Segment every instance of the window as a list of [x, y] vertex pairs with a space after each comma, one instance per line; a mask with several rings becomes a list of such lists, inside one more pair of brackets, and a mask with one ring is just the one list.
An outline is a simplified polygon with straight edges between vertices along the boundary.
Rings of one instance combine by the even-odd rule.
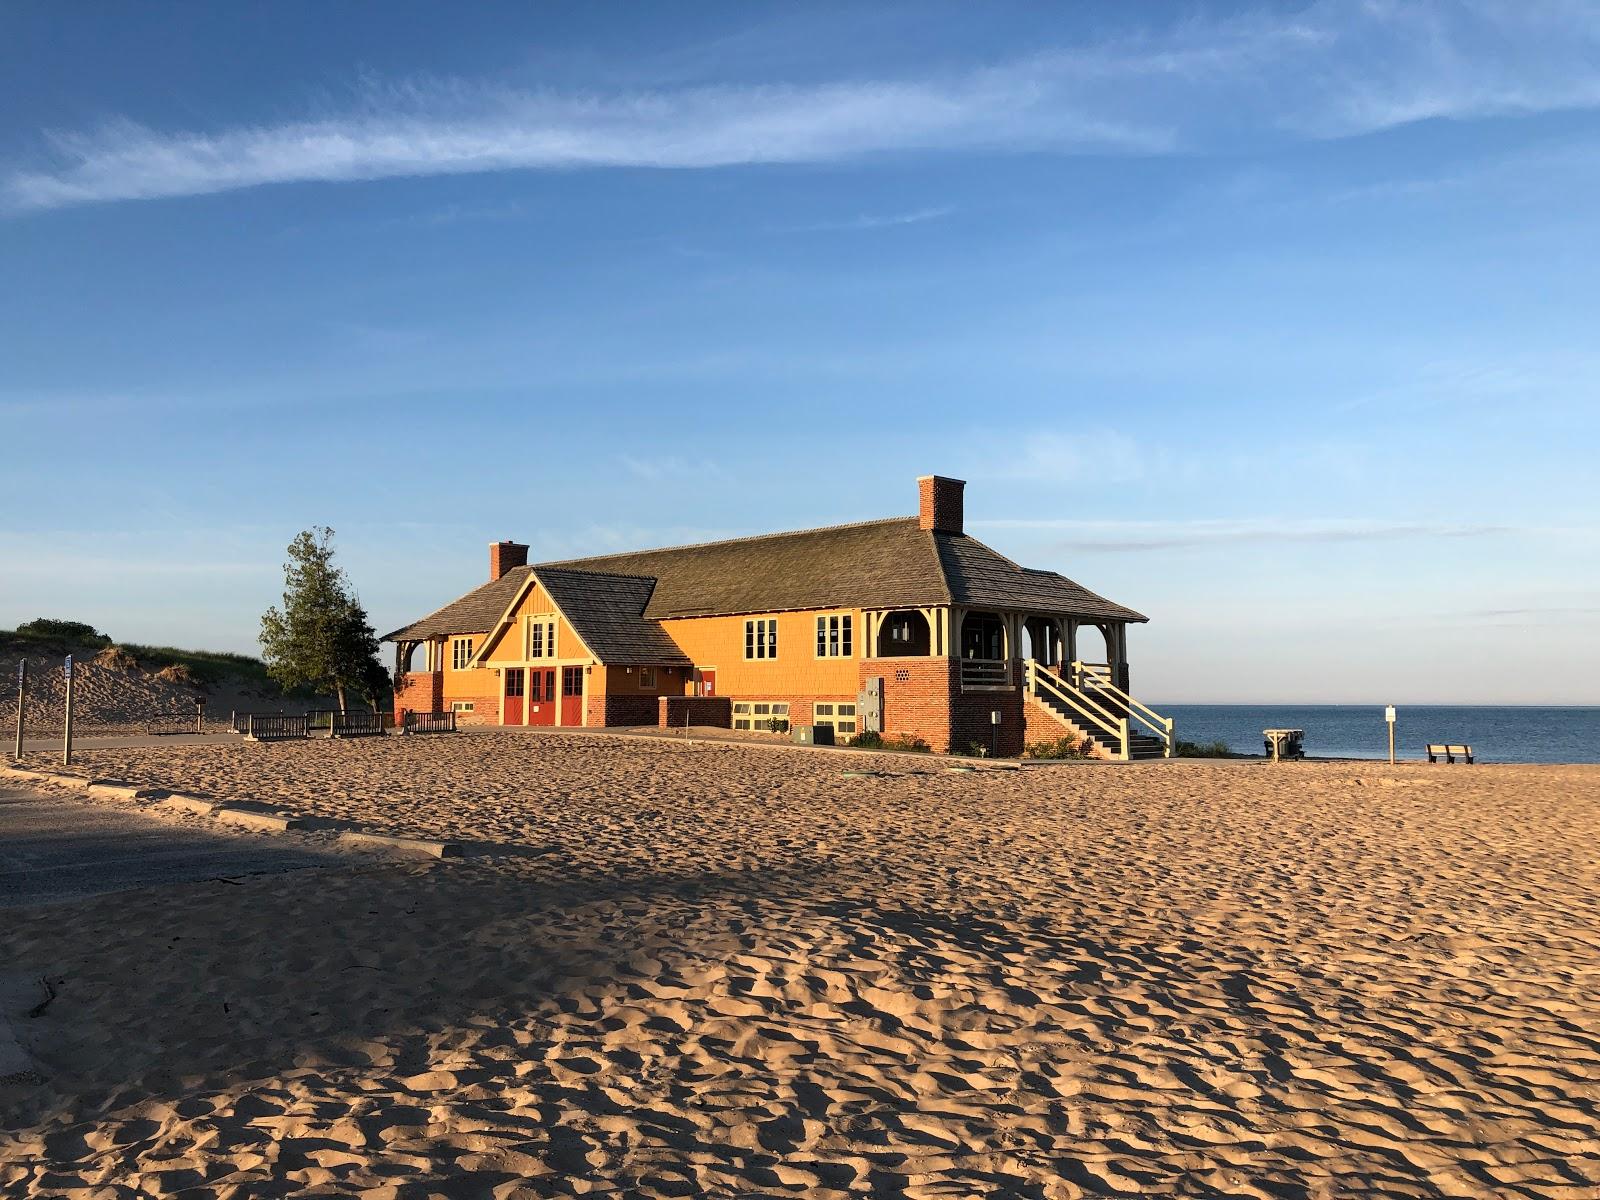
[[527, 650], [526, 657], [531, 660], [556, 657], [556, 621], [550, 617], [541, 616], [528, 618], [526, 646]]
[[849, 613], [816, 617], [816, 657], [821, 658], [852, 657], [852, 617]]
[[452, 669], [459, 671], [465, 669], [472, 656], [474, 645], [473, 640], [469, 638], [457, 638], [452, 640]]
[[745, 659], [776, 659], [778, 651], [777, 622], [775, 618], [749, 620], [745, 621]]
[[655, 690], [657, 686], [657, 673], [655, 667], [640, 667], [639, 672], [639, 686], [641, 690]]
[[855, 734], [857, 730], [857, 705], [853, 702], [819, 702], [814, 704], [814, 723], [820, 726], [824, 725], [834, 727], [836, 734]]
[[471, 701], [452, 701], [452, 711], [459, 713], [470, 713], [475, 711], [475, 703]]
[[735, 701], [732, 706], [732, 729], [768, 732], [785, 732], [789, 726], [789, 704], [785, 702], [763, 701]]
[[583, 667], [564, 667], [562, 677], [562, 692], [564, 696], [573, 697], [582, 695], [583, 687]]

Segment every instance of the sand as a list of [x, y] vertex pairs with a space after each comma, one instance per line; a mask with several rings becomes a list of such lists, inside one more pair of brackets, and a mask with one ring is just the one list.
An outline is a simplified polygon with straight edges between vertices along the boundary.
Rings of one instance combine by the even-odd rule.
[[1600, 1196], [1600, 768], [1224, 763], [1091, 764], [954, 774], [937, 761], [575, 736], [506, 735], [84, 752], [87, 769], [476, 845], [467, 860], [419, 864], [367, 855], [331, 870], [140, 892], [9, 914], [0, 934], [5, 963], [52, 979], [58, 997], [26, 1031], [48, 1083], [6, 1093], [0, 1126], [0, 1193], [9, 1196], [767, 1196]]

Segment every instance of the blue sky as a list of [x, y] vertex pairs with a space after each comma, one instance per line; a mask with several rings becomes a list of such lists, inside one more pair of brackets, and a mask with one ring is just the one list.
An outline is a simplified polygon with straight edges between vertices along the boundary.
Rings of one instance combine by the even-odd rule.
[[1029, 565], [1053, 568], [1152, 616], [1131, 640], [1136, 690], [1164, 701], [1600, 702], [1599, 306], [1600, 12], [1587, 3], [1389, 4], [824, 6], [10, 5], [0, 25], [0, 627], [43, 614], [88, 620], [124, 639], [252, 650], [259, 613], [278, 597], [283, 547], [300, 527], [327, 523], [378, 627], [398, 626], [480, 581], [491, 539], [528, 540], [546, 558], [908, 513], [923, 472], [967, 478], [969, 530]]

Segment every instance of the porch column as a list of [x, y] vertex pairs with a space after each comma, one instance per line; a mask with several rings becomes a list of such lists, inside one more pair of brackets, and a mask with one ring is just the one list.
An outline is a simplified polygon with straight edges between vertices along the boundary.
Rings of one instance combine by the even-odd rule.
[[1079, 623], [1076, 618], [1068, 618], [1065, 623], [1066, 629], [1064, 666], [1068, 665], [1079, 660], [1077, 635]]
[[1123, 621], [1109, 627], [1114, 633], [1113, 643], [1114, 653], [1110, 667], [1114, 684], [1123, 691], [1131, 694], [1129, 686], [1130, 677], [1127, 650], [1127, 624]]

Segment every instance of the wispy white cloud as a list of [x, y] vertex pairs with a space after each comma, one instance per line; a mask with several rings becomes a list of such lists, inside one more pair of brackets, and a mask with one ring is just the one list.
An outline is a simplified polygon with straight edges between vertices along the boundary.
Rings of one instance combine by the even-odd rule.
[[971, 520], [971, 525], [989, 528], [1050, 531], [1068, 535], [1057, 547], [1077, 551], [1132, 552], [1245, 543], [1322, 543], [1386, 541], [1426, 538], [1481, 538], [1518, 532], [1508, 525], [1462, 523], [1398, 522], [1361, 519], [1280, 519], [1117, 520], [1023, 519]]
[[1600, 106], [1600, 21], [1573, 0], [1523, 0], [1517, 4], [1326, 0], [1293, 13], [1259, 12], [1223, 20], [1190, 20], [1110, 42], [1056, 48], [995, 65], [916, 78], [866, 79], [800, 84], [677, 87], [589, 93], [517, 90], [457, 81], [362, 82], [347, 108], [288, 122], [199, 131], [162, 131], [120, 118], [85, 132], [52, 132], [45, 163], [16, 167], [0, 179], [0, 203], [16, 211], [86, 203], [205, 194], [272, 183], [357, 180], [509, 170], [570, 170], [616, 167], [688, 169], [836, 161], [907, 152], [988, 149], [1089, 153], [1164, 153], [1274, 137], [1349, 137], [1422, 120], [1494, 117]]
[[820, 221], [783, 227], [776, 232], [784, 233], [847, 232], [863, 231], [912, 225], [939, 220], [950, 215], [957, 210], [951, 206], [921, 208], [899, 213], [871, 215], [863, 214], [848, 218]]

